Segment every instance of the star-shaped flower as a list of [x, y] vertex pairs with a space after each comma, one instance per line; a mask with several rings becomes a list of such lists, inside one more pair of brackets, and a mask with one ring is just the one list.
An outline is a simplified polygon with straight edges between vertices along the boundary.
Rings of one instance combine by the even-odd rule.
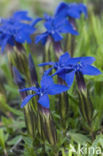
[[43, 43], [41, 44], [45, 44], [48, 38], [48, 37], [52, 37], [50, 38], [55, 42], [57, 42], [63, 39], [62, 34], [69, 33], [71, 33], [73, 35], [78, 35], [78, 32], [75, 30], [74, 29], [70, 23], [69, 23], [67, 19], [65, 19], [65, 18], [61, 20], [62, 19], [58, 16], [59, 17], [52, 17], [45, 15], [45, 18], [43, 18], [44, 20], [44, 26], [46, 30], [45, 32], [37, 36], [36, 39], [35, 43], [38, 43], [40, 41]]
[[68, 87], [72, 87], [71, 86], [73, 82], [75, 73], [79, 71], [80, 72], [84, 75], [98, 75], [102, 73], [95, 67], [91, 65], [95, 60], [95, 58], [93, 57], [83, 57], [71, 58], [69, 54], [67, 52], [65, 53], [61, 56], [60, 57], [58, 62], [54, 63], [55, 62], [50, 62], [39, 64], [39, 66], [52, 65], [52, 67], [48, 70], [49, 72], [53, 69], [57, 70], [56, 71], [52, 76], [56, 75], [56, 74], [61, 78], [66, 81], [66, 82], [68, 85]]
[[35, 30], [32, 26], [31, 24], [27, 24], [27, 22], [32, 20], [31, 18], [27, 16], [27, 12], [25, 11], [19, 11], [15, 12], [10, 18], [5, 19], [1, 19], [0, 24], [0, 41], [1, 51], [3, 52], [7, 44], [8, 44], [12, 47], [13, 46], [17, 44], [15, 43], [21, 43], [21, 44], [25, 42], [30, 43], [31, 43], [30, 35], [33, 34], [33, 33]]
[[86, 18], [87, 16], [87, 9], [86, 5], [85, 5], [81, 3], [69, 3], [61, 2], [56, 9], [55, 16], [61, 16], [61, 18], [68, 17], [74, 18], [75, 19], [80, 18], [80, 17], [83, 12]]
[[67, 89], [69, 88], [64, 85], [54, 84], [52, 77], [48, 76], [47, 77], [47, 72], [45, 75], [44, 73], [44, 77], [43, 75], [40, 85], [41, 83], [41, 87], [35, 87], [25, 88], [20, 90], [21, 92], [24, 91], [28, 91], [30, 90], [35, 92], [36, 93], [27, 96], [24, 100], [21, 105], [21, 107], [23, 107], [28, 103], [30, 99], [37, 95], [39, 96], [39, 98], [38, 103], [44, 107], [47, 108], [49, 108], [49, 99], [48, 95], [54, 95], [59, 94], [67, 90], [69, 90]]
[[[75, 59], [76, 58], [71, 58], [68, 52], [66, 52], [62, 55], [61, 55], [58, 61], [59, 62], [47, 62], [39, 64], [39, 66], [44, 66], [48, 65], [52, 66], [48, 71], [48, 75], [52, 69], [55, 69], [56, 71], [55, 75], [58, 74], [58, 76], [65, 80], [64, 73], [66, 73], [67, 71], [67, 74], [69, 69], [72, 70], [71, 66], [70, 65], [70, 64], [74, 64], [78, 62], [79, 60], [80, 62], [80, 58], [79, 57]], [[54, 76], [54, 75], [55, 74], [51, 75]]]

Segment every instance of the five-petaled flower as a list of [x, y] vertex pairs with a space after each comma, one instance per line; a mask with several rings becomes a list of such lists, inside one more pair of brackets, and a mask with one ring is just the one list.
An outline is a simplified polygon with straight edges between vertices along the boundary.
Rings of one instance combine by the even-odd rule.
[[83, 12], [86, 18], [87, 16], [87, 9], [86, 5], [85, 5], [81, 3], [68, 3], [70, 4], [63, 2], [61, 2], [56, 9], [55, 16], [60, 16], [62, 18], [69, 17], [70, 18], [74, 18], [75, 19], [80, 18], [80, 17]]
[[29, 17], [27, 15], [28, 12], [26, 11], [18, 11], [16, 12], [9, 18], [5, 19], [1, 19], [0, 24], [0, 41], [1, 51], [3, 52], [7, 44], [11, 46], [12, 47], [18, 43], [22, 44], [22, 43], [26, 42], [31, 43], [30, 35], [35, 31], [35, 28], [33, 28], [32, 24], [29, 24], [26, 22], [31, 21], [33, 20]]
[[44, 19], [43, 17], [44, 22], [44, 26], [46, 30], [45, 32], [41, 34], [36, 37], [35, 43], [38, 43], [40, 41], [43, 43], [41, 44], [45, 44], [48, 38], [51, 37], [51, 40], [52, 38], [53, 42], [57, 42], [63, 39], [63, 36], [62, 38], [61, 34], [70, 33], [73, 35], [78, 35], [78, 32], [75, 30], [74, 29], [70, 23], [69, 23], [67, 19], [63, 18], [65, 19], [61, 19], [58, 15], [58, 17], [52, 17], [45, 15]]
[[95, 60], [95, 58], [93, 57], [83, 57], [71, 58], [69, 54], [67, 52], [65, 53], [61, 56], [60, 57], [58, 62], [55, 63], [53, 62], [42, 63], [38, 65], [40, 66], [50, 65], [53, 66], [49, 69], [49, 73], [52, 69], [54, 69], [57, 71], [53, 74], [51, 75], [53, 76], [57, 74], [60, 78], [61, 78], [66, 81], [66, 82], [68, 85], [68, 87], [72, 87], [71, 86], [73, 82], [75, 73], [79, 71], [80, 72], [84, 75], [98, 75], [102, 73], [95, 67], [91, 65]]
[[24, 91], [28, 91], [30, 90], [35, 92], [36, 93], [27, 96], [23, 101], [21, 105], [21, 107], [23, 107], [28, 103], [30, 99], [37, 95], [39, 96], [39, 98], [38, 103], [44, 107], [45, 108], [49, 108], [49, 99], [48, 95], [54, 95], [59, 94], [63, 92], [69, 90], [67, 89], [69, 88], [64, 85], [54, 84], [52, 77], [48, 76], [46, 75], [48, 74], [44, 74], [44, 76], [42, 78], [41, 83], [41, 87], [35, 87], [25, 88], [20, 90], [21, 92]]

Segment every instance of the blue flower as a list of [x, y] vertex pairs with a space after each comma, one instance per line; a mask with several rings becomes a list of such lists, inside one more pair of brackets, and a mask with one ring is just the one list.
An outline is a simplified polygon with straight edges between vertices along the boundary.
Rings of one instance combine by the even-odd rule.
[[49, 108], [49, 99], [48, 95], [53, 95], [60, 94], [60, 93], [65, 91], [68, 90], [68, 89], [69, 88], [64, 85], [54, 84], [53, 80], [49, 75], [48, 77], [46, 72], [42, 78], [41, 83], [41, 88], [39, 87], [35, 87], [25, 88], [20, 90], [21, 92], [24, 91], [28, 91], [30, 90], [35, 92], [36, 93], [27, 96], [24, 100], [21, 105], [21, 108], [25, 106], [29, 101], [30, 99], [37, 95], [39, 96], [39, 98], [38, 103], [44, 107], [47, 108]]
[[43, 43], [41, 44], [45, 44], [49, 36], [50, 37], [51, 37], [54, 42], [57, 42], [63, 39], [62, 35], [61, 34], [67, 33], [71, 33], [73, 35], [78, 35], [78, 32], [75, 30], [74, 29], [70, 23], [69, 23], [67, 19], [64, 19], [60, 20], [62, 19], [58, 16], [59, 17], [52, 17], [45, 15], [44, 19], [43, 17], [44, 22], [44, 26], [46, 30], [45, 32], [37, 36], [36, 39], [35, 43], [38, 43], [40, 41]]
[[25, 42], [30, 43], [31, 43], [31, 40], [30, 35], [36, 30], [31, 26], [33, 25], [29, 24], [25, 23], [32, 20], [31, 18], [27, 16], [27, 12], [25, 11], [18, 11], [16, 12], [9, 18], [5, 19], [1, 19], [0, 24], [0, 41], [1, 51], [3, 52], [7, 44], [10, 44], [8, 45], [13, 46], [17, 44], [15, 43], [19, 43], [21, 44]]
[[80, 18], [80, 17], [83, 12], [86, 18], [87, 16], [87, 8], [84, 4], [80, 3], [68, 3], [70, 4], [63, 2], [61, 2], [58, 6], [55, 13], [55, 16], [61, 16], [61, 18], [64, 17], [62, 18], [66, 17], [70, 17], [75, 19]]
[[53, 69], [57, 70], [56, 71], [52, 76], [56, 75], [56, 74], [61, 78], [66, 81], [66, 83], [68, 84], [68, 88], [69, 86], [70, 88], [73, 82], [75, 73], [79, 71], [80, 72], [84, 75], [98, 75], [102, 73], [97, 69], [98, 68], [92, 66], [91, 64], [95, 61], [95, 58], [93, 57], [84, 57], [70, 58], [70, 56], [67, 52], [61, 56], [60, 57], [58, 62], [54, 63], [55, 62], [50, 62], [39, 64], [39, 66], [51, 65], [52, 67], [48, 70], [49, 72]]

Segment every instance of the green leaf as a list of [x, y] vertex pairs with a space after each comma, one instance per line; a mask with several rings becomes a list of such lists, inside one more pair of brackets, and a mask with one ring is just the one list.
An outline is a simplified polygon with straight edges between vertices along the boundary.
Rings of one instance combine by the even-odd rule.
[[5, 148], [5, 140], [4, 133], [3, 129], [0, 129], [0, 145], [4, 151]]
[[18, 136], [17, 136], [6, 143], [9, 145], [15, 145], [22, 140], [22, 136], [20, 135]]
[[90, 142], [90, 139], [85, 135], [79, 133], [69, 132], [69, 134], [73, 141], [82, 145], [86, 144], [86, 143]]

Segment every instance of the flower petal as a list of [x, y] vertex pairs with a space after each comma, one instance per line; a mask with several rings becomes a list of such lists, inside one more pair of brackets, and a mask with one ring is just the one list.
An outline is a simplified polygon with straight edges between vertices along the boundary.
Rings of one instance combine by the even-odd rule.
[[13, 14], [13, 18], [17, 20], [22, 20], [31, 21], [33, 19], [27, 15], [29, 13], [26, 11], [17, 11]]
[[65, 69], [66, 68], [61, 68], [59, 69], [58, 69], [55, 73], [51, 75], [52, 77], [58, 74], [61, 74]]
[[2, 42], [1, 48], [1, 52], [4, 52], [4, 50], [7, 44], [9, 37], [10, 36], [6, 36]]
[[65, 15], [65, 13], [68, 8], [68, 4], [64, 2], [61, 2], [57, 7], [55, 12], [55, 16], [56, 16], [62, 13], [62, 15]]
[[70, 88], [74, 80], [75, 72], [76, 71], [73, 71], [65, 75], [65, 80], [68, 85], [68, 88]]
[[54, 85], [54, 84], [53, 80], [51, 76], [43, 75], [42, 79], [41, 80], [41, 87], [44, 88], [48, 88], [50, 86]]
[[70, 24], [68, 20], [65, 20], [63, 24], [62, 23], [61, 27], [58, 28], [58, 31], [62, 33], [70, 33], [74, 35], [79, 35], [79, 33], [73, 28], [72, 24]]
[[23, 108], [29, 101], [32, 97], [36, 95], [37, 94], [32, 94], [34, 95], [28, 95], [23, 101], [21, 105], [21, 108]]
[[87, 8], [84, 4], [80, 3], [81, 4], [74, 3], [72, 3], [68, 5], [69, 7], [68, 12], [68, 16], [71, 16], [73, 18], [80, 18], [80, 16], [83, 12], [86, 18], [87, 16]]
[[80, 62], [83, 63], [88, 64], [92, 64], [96, 59], [93, 57], [81, 57], [81, 58]]
[[63, 85], [56, 84], [48, 88], [48, 94], [53, 95], [59, 94], [68, 90], [68, 87], [64, 85]]
[[59, 33], [55, 32], [51, 34], [54, 40], [55, 41], [59, 41], [63, 39], [63, 38]]
[[39, 97], [38, 103], [40, 103], [43, 107], [48, 108], [49, 108], [49, 98], [47, 94], [42, 95], [44, 96], [40, 96], [40, 99]]
[[60, 56], [59, 61], [60, 64], [64, 64], [67, 63], [67, 62], [70, 57], [69, 53], [67, 52], [64, 53], [64, 54]]
[[18, 90], [21, 92], [26, 91], [30, 91], [31, 90], [35, 92], [38, 92], [38, 88], [34, 87], [29, 87], [31, 88], [25, 88]]
[[44, 75], [47, 76], [48, 76], [50, 72], [51, 72], [54, 67], [49, 68], [48, 70], [44, 71]]
[[48, 35], [48, 33], [46, 32], [41, 34], [37, 36], [36, 37], [35, 42], [36, 44], [41, 41], [44, 45], [47, 39]]
[[44, 19], [39, 17], [33, 21], [31, 25], [31, 26], [35, 26], [36, 24], [42, 20]]
[[54, 62], [45, 62], [40, 64], [37, 66], [41, 66], [50, 65], [54, 65]]
[[100, 70], [97, 69], [97, 68], [90, 65], [87, 65], [82, 68], [82, 73], [85, 75], [97, 75], [101, 74]]
[[70, 58], [68, 61], [67, 65], [73, 65], [81, 61], [81, 57], [77, 57], [75, 58]]

